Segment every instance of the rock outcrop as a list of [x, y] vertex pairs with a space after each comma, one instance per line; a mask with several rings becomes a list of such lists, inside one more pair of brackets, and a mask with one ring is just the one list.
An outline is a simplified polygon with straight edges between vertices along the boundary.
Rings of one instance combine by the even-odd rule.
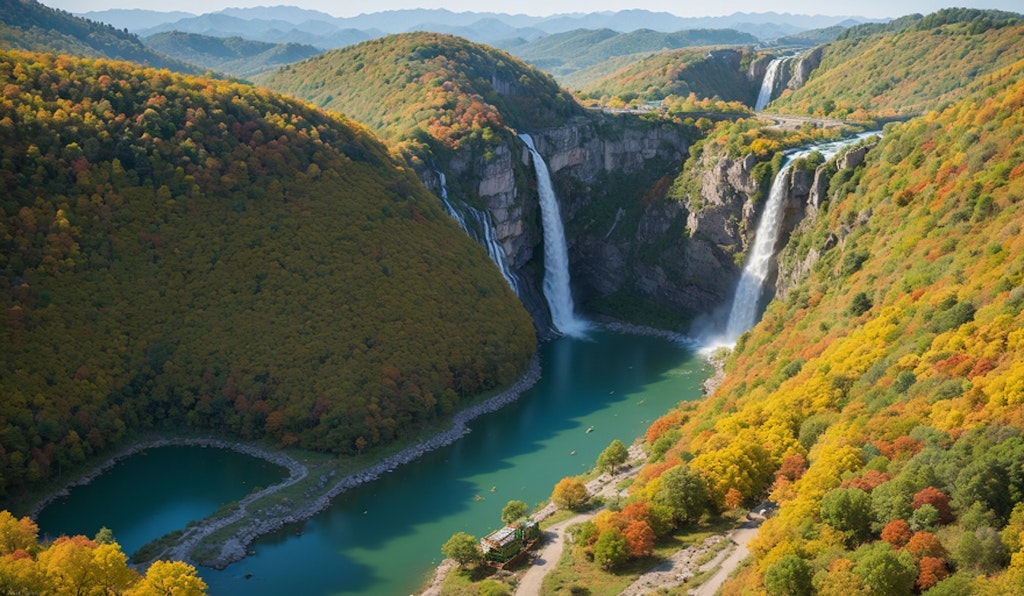
[[793, 66], [791, 75], [787, 84], [787, 88], [793, 90], [799, 89], [805, 85], [812, 71], [816, 69], [821, 63], [824, 46], [818, 46], [800, 57]]
[[[823, 205], [830, 199], [830, 181], [837, 171], [853, 170], [862, 166], [866, 155], [875, 145], [859, 145], [839, 154], [828, 163], [820, 165], [812, 172], [800, 172], [802, 180], [811, 179], [804, 195], [802, 183], [793, 183], [787, 205], [794, 210], [787, 213], [787, 219], [784, 225], [785, 236], [808, 234], [815, 224]], [[828, 233], [817, 245], [806, 247], [802, 253], [794, 246], [779, 247], [775, 292], [778, 299], [785, 299], [791, 291], [803, 281], [825, 252], [842, 245], [843, 239], [852, 231], [852, 227], [845, 225]], [[862, 217], [853, 223], [854, 227], [866, 218]]]

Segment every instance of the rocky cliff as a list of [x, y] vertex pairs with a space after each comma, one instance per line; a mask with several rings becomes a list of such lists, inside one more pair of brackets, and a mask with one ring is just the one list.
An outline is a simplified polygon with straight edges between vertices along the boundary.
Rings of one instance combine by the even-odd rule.
[[[684, 201], [667, 198], [667, 193], [689, 151], [690, 140], [685, 127], [650, 126], [633, 115], [600, 115], [561, 127], [531, 132], [540, 155], [544, 156], [561, 204], [570, 255], [574, 295], [578, 308], [590, 313], [680, 329], [697, 317], [728, 306], [747, 250], [754, 237], [766, 190], [753, 171], [758, 161], [751, 155], [737, 159], [711, 150], [703, 153], [693, 173], [696, 183]], [[520, 281], [520, 296], [543, 335], [551, 322], [542, 292], [543, 244], [535, 178], [529, 152], [519, 139], [511, 137], [485, 156], [458, 153], [446, 166], [450, 193], [461, 193], [462, 201], [490, 211], [501, 246]], [[789, 175], [781, 249], [794, 228], [805, 218], [814, 216], [825, 198], [834, 168], [815, 170], [793, 170]], [[781, 272], [780, 291], [786, 292], [813, 264], [813, 254], [804, 253]], [[425, 180], [435, 188], [436, 180]]]
[[[775, 293], [778, 298], [784, 300], [809, 274], [822, 255], [833, 247], [842, 245], [847, 235], [866, 218], [862, 215], [850, 223], [830, 232], [821, 238], [811, 238], [808, 233], [812, 230], [821, 210], [827, 207], [827, 202], [843, 189], [838, 184], [854, 177], [864, 162], [865, 156], [877, 143], [856, 146], [841, 153], [828, 163], [820, 165], [813, 171], [794, 171], [790, 188], [783, 236], [788, 240], [777, 247]], [[788, 242], [789, 237], [800, 238], [799, 242]]]
[[[630, 114], [617, 115], [597, 114], [560, 127], [530, 132], [549, 169], [560, 202], [569, 245], [573, 283], [577, 303], [587, 309], [609, 310], [598, 303], [612, 294], [638, 293], [669, 309], [685, 303], [688, 315], [698, 300], [685, 297], [679, 286], [689, 259], [674, 240], [682, 239], [686, 214], [679, 204], [663, 200], [664, 189], [679, 170], [691, 143], [686, 127], [653, 126]], [[473, 206], [486, 208], [493, 218], [498, 238], [511, 266], [521, 280], [520, 296], [542, 331], [551, 323], [541, 289], [543, 273], [543, 246], [534, 170], [529, 152], [519, 139], [511, 137], [484, 156], [468, 153], [456, 155], [445, 167], [450, 192]], [[421, 177], [431, 188], [439, 188], [435, 172], [421, 170]], [[665, 238], [674, 232], [676, 239]]]

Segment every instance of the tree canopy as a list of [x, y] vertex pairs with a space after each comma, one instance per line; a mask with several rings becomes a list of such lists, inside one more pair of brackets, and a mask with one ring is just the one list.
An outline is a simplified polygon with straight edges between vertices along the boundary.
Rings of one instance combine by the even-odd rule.
[[432, 420], [452, 414], [463, 399], [512, 382], [523, 371], [536, 343], [531, 320], [481, 247], [468, 238], [409, 170], [396, 166], [385, 147], [359, 125], [279, 95], [238, 84], [184, 76], [107, 61], [6, 52], [0, 55], [0, 299], [5, 314], [0, 346], [0, 494], [51, 477], [136, 432], [154, 428], [193, 428], [337, 453], [351, 453], [399, 439]]

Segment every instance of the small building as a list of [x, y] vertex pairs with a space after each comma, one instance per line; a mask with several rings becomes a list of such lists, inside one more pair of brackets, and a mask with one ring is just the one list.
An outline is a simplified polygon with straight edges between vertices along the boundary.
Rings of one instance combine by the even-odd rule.
[[532, 520], [523, 521], [508, 525], [491, 533], [480, 540], [480, 545], [485, 559], [500, 563], [504, 563], [509, 561], [531, 546], [540, 536], [540, 529], [536, 522]]

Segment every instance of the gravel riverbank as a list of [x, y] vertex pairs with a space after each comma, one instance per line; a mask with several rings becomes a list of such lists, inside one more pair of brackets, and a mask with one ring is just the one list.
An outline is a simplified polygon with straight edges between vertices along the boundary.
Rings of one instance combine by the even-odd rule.
[[[301, 498], [258, 509], [258, 501], [305, 480], [310, 474], [308, 467], [286, 454], [248, 444], [213, 438], [166, 438], [138, 443], [123, 450], [39, 502], [32, 508], [30, 516], [34, 517], [54, 500], [67, 496], [72, 488], [87, 485], [121, 461], [149, 449], [171, 446], [197, 446], [232, 450], [266, 460], [289, 470], [289, 477], [282, 482], [248, 495], [226, 512], [206, 518], [182, 530], [180, 535], [155, 558], [179, 560], [220, 569], [247, 556], [249, 545], [257, 538], [286, 526], [306, 520], [327, 508], [335, 497], [350, 489], [375, 479], [434, 450], [451, 444], [469, 432], [468, 423], [479, 416], [496, 411], [514, 401], [541, 378], [541, 369], [538, 357], [534, 356], [523, 376], [514, 384], [499, 394], [457, 413], [448, 429], [424, 441], [385, 458], [366, 469], [335, 479], [336, 472], [320, 475], [317, 482], [304, 491]], [[197, 558], [193, 551], [214, 533], [230, 527], [230, 536], [214, 545], [204, 545], [203, 556]], [[210, 557], [211, 549], [217, 552]]]

